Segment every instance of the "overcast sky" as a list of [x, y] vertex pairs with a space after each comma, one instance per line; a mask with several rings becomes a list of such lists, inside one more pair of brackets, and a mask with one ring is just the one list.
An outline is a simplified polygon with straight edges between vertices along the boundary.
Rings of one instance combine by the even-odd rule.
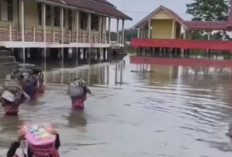
[[187, 20], [191, 19], [191, 16], [185, 13], [186, 11], [186, 5], [187, 3], [191, 3], [194, 0], [107, 0], [114, 4], [117, 8], [126, 14], [133, 18], [133, 21], [126, 21], [126, 28], [130, 28], [131, 27], [151, 12], [157, 8], [161, 5], [173, 10], [174, 11], [180, 16], [184, 19]]

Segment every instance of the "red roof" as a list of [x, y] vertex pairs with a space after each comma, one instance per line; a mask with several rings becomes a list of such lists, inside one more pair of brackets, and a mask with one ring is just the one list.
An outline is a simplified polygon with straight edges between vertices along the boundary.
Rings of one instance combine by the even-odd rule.
[[226, 27], [228, 22], [226, 21], [184, 21], [184, 22], [188, 28], [188, 30], [210, 30], [208, 31], [217, 30], [224, 30], [228, 29]]
[[72, 7], [77, 7], [75, 8], [83, 9], [106, 15], [117, 18], [131, 20], [133, 19], [131, 18], [117, 9], [114, 5], [110, 3], [106, 0], [46, 0], [48, 1], [60, 4], [65, 5]]

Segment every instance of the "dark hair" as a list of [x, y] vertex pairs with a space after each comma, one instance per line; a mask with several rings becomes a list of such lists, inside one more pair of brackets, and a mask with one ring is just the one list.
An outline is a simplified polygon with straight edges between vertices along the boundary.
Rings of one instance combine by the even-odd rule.
[[37, 68], [33, 68], [35, 69], [32, 69], [32, 73], [37, 75], [42, 72], [42, 70]]

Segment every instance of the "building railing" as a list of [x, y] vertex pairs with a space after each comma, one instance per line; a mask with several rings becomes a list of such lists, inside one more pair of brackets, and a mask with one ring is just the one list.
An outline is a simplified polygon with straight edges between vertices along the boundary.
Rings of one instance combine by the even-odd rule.
[[12, 41], [21, 41], [21, 32], [20, 31], [15, 29], [16, 30], [12, 30], [11, 34], [8, 34], [12, 36], [10, 37], [9, 35], [9, 40], [11, 38]]
[[[105, 33], [101, 34], [98, 32], [91, 32], [89, 37], [89, 32], [82, 30], [81, 29], [78, 33], [74, 31], [64, 31], [63, 34], [63, 42], [64, 44], [77, 43], [109, 43], [109, 39], [106, 37], [108, 33]], [[22, 39], [21, 30], [14, 28], [11, 27], [11, 25], [8, 27], [0, 27], [0, 41], [7, 41], [18, 42], [22, 41]], [[26, 42], [44, 42], [44, 34], [43, 30], [38, 30], [34, 27], [31, 29], [25, 29], [24, 40]], [[61, 31], [49, 30], [50, 31], [46, 31], [46, 42], [51, 43], [61, 43], [62, 39]]]

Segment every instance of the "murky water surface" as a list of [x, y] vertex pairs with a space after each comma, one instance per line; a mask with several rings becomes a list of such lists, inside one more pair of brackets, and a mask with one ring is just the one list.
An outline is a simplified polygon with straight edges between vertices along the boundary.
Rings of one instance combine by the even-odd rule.
[[[178, 67], [153, 65], [140, 65], [130, 64], [128, 57], [127, 59], [116, 67], [115, 64], [103, 64], [92, 66], [85, 66], [61, 70], [52, 68], [46, 72], [47, 86], [46, 93], [35, 102], [27, 102], [22, 106], [18, 117], [5, 117], [2, 108], [0, 111], [0, 155], [4, 156], [10, 143], [17, 138], [17, 131], [22, 124], [26, 122], [50, 122], [56, 126], [61, 136], [62, 145], [60, 151], [62, 157], [75, 157], [79, 156], [86, 157], [223, 157], [231, 157], [232, 153], [232, 145], [230, 140], [226, 135], [229, 124], [232, 120], [232, 70], [228, 69]], [[86, 109], [82, 112], [72, 112], [70, 100], [67, 94], [67, 84], [73, 77], [80, 77], [85, 79], [90, 85], [92, 92], [86, 103]]]

